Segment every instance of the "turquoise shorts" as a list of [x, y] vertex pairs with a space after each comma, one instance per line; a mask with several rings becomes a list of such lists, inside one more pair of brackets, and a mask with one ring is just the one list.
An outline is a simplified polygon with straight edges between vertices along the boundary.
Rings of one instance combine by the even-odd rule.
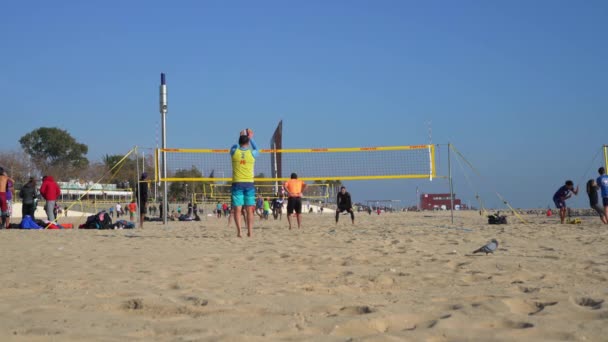
[[232, 205], [233, 207], [248, 206], [254, 206], [256, 198], [255, 197], [255, 190], [254, 183], [233, 183], [231, 189]]

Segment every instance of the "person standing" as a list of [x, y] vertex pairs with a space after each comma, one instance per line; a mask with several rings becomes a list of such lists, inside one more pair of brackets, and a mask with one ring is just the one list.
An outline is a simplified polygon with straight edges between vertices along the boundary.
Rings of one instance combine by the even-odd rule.
[[277, 217], [278, 219], [282, 220], [282, 212], [284, 200], [283, 195], [283, 191], [279, 194], [277, 194], [277, 198], [274, 199], [272, 203], [273, 216], [276, 221]]
[[268, 198], [265, 198], [263, 204], [263, 218], [267, 220], [268, 220], [270, 212], [271, 206], [270, 207], [270, 202]]
[[120, 204], [118, 202], [115, 207], [116, 209], [117, 220], [119, 218], [120, 218], [122, 208]]
[[5, 226], [6, 219], [4, 213], [8, 211], [7, 197], [7, 193], [8, 181], [12, 181], [12, 179], [8, 177], [5, 173], [3, 168], [0, 168], [0, 209], [1, 223], [1, 227]]
[[[10, 228], [10, 221], [12, 214], [12, 208], [14, 193], [14, 185], [13, 181], [9, 178], [7, 181], [6, 195], [7, 209], [5, 213], [4, 211], [5, 221], [5, 228]], [[8, 174], [4, 170], [4, 175], [8, 177]]]
[[134, 216], [137, 209], [137, 207], [135, 199], [133, 199], [128, 205], [127, 207], [129, 212], [130, 217], [130, 221], [134, 221]]
[[60, 188], [52, 176], [44, 176], [40, 191], [41, 196], [46, 200], [45, 209], [47, 216], [48, 220], [52, 222], [56, 221], [55, 212], [55, 205], [57, 200], [61, 194]]
[[342, 186], [340, 192], [338, 193], [336, 202], [337, 204], [337, 208], [335, 218], [336, 224], [338, 223], [340, 214], [344, 212], [349, 212], [351, 217], [352, 224], [354, 225], [355, 221], [354, 212], [350, 193], [346, 191], [346, 187]]
[[[577, 195], [579, 190], [578, 185], [575, 189], [572, 180], [567, 180], [564, 186], [561, 186], [556, 192], [553, 197], [553, 201], [560, 212], [560, 220], [562, 224], [566, 221], [565, 220], [567, 210], [565, 201], [573, 195], [571, 194]], [[599, 177], [598, 182], [599, 184]]]
[[604, 167], [600, 167], [598, 170], [599, 176], [596, 181], [598, 186], [600, 187], [602, 199], [604, 210], [604, 215], [608, 220], [608, 175], [606, 175], [606, 171]]
[[289, 181], [285, 182], [283, 187], [288, 194], [287, 209], [287, 217], [289, 225], [289, 229], [292, 229], [292, 223], [291, 218], [295, 212], [298, 228], [301, 228], [302, 197], [302, 192], [306, 189], [306, 185], [303, 181], [299, 180], [296, 173], [292, 173]]
[[139, 205], [139, 209], [140, 228], [143, 228], [145, 216], [147, 212], [146, 212], [148, 200], [148, 190], [147, 173], [142, 173], [140, 181], [138, 185]]
[[237, 237], [241, 237], [241, 211], [243, 207], [246, 208], [246, 215], [245, 219], [248, 232], [248, 238], [252, 236], [254, 220], [255, 197], [254, 174], [255, 161], [259, 154], [257, 147], [253, 139], [253, 130], [247, 129], [242, 131], [238, 141], [238, 145], [233, 145], [230, 150], [232, 166], [232, 184], [231, 191], [232, 211], [237, 229]]
[[589, 198], [590, 206], [593, 209], [599, 214], [601, 220], [603, 224], [608, 224], [608, 220], [606, 219], [605, 210], [603, 206], [599, 204], [598, 192], [599, 188], [595, 180], [591, 179], [587, 181], [586, 190]]
[[36, 205], [35, 201], [37, 196], [36, 191], [36, 181], [32, 176], [27, 183], [23, 185], [19, 193], [20, 197], [22, 200], [22, 217], [29, 216], [35, 221], [35, 215]]

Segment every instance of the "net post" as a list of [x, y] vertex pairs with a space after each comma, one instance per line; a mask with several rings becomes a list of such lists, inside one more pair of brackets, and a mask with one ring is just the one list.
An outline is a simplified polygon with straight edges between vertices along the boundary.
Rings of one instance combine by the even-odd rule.
[[[166, 141], [166, 115], [168, 106], [167, 105], [167, 90], [165, 74], [161, 72], [160, 98], [160, 109], [162, 128], [162, 158], [162, 180], [167, 178], [167, 171], [166, 148], [167, 148]], [[163, 185], [163, 224], [168, 224], [168, 219], [167, 214], [168, 208], [167, 197], [168, 199], [167, 183], [165, 179]]]
[[428, 145], [429, 155], [429, 180], [431, 181], [433, 180], [433, 176], [435, 171], [433, 167], [434, 163], [434, 149], [432, 145], [430, 144]]
[[[134, 190], [136, 193], [136, 200], [137, 206], [136, 213], [141, 211], [141, 204], [139, 188], [140, 186], [139, 180], [140, 170], [139, 165], [138, 150], [137, 146], [134, 147], [135, 151], [136, 171], [135, 184], [136, 188]], [[140, 220], [141, 220], [141, 215], [136, 215], [139, 217], [136, 217], [135, 221], [139, 221], [139, 228], [141, 228], [142, 224]]]
[[451, 143], [448, 143], [448, 165], [449, 181], [450, 195], [451, 223], [454, 224], [454, 203], [453, 182], [452, 174], [451, 159]]
[[605, 169], [608, 169], [608, 145], [603, 145], [604, 161], [605, 165]]

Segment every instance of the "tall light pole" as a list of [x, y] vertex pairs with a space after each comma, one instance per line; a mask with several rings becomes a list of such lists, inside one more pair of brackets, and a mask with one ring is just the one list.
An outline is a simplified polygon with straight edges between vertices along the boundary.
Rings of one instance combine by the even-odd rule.
[[[167, 105], [167, 89], [165, 75], [164, 73], [161, 73], [160, 98], [160, 105], [162, 137], [162, 179], [167, 179], [167, 167], [166, 154], [165, 149], [167, 148], [166, 143], [166, 115], [168, 106]], [[168, 224], [167, 215], [168, 208], [167, 197], [168, 199], [167, 183], [168, 182], [164, 181], [163, 186], [163, 223]]]

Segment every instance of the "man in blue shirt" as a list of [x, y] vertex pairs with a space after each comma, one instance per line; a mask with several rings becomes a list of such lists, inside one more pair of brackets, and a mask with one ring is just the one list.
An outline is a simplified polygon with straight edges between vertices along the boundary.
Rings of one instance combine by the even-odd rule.
[[605, 214], [608, 213], [608, 175], [606, 175], [606, 172], [604, 167], [600, 167], [598, 170], [599, 176], [596, 181], [597, 185], [599, 186], [601, 190], [601, 194], [604, 208]]
[[554, 195], [553, 200], [556, 206], [560, 212], [560, 218], [562, 225], [565, 221], [566, 213], [567, 210], [565, 201], [572, 196], [573, 192], [576, 196], [579, 190], [578, 185], [575, 190], [572, 180], [567, 180], [564, 186], [560, 187]]

